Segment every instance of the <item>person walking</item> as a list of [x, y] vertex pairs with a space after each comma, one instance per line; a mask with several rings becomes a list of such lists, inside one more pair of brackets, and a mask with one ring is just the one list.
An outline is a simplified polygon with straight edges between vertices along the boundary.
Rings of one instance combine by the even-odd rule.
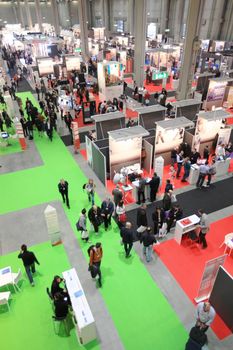
[[125, 253], [125, 257], [128, 258], [131, 256], [130, 253], [131, 250], [133, 246], [134, 235], [134, 231], [132, 229], [132, 225], [130, 222], [126, 222], [125, 227], [122, 227], [120, 233], [124, 247]]
[[147, 227], [147, 228], [143, 234], [142, 235], [140, 239], [140, 243], [142, 244], [143, 242], [143, 253], [146, 257], [146, 261], [149, 263], [152, 259], [153, 245], [155, 243], [157, 243], [157, 241], [155, 237], [152, 233], [152, 231], [150, 227]]
[[107, 198], [102, 202], [101, 207], [101, 214], [103, 218], [105, 227], [105, 231], [107, 231], [108, 227], [111, 226], [111, 218], [114, 211], [114, 205], [110, 198]]
[[142, 234], [146, 229], [148, 225], [147, 215], [146, 208], [147, 208], [146, 204], [143, 203], [138, 209], [137, 212], [137, 232], [139, 240]]
[[102, 287], [102, 276], [100, 267], [103, 256], [103, 251], [102, 246], [100, 242], [97, 242], [95, 246], [91, 246], [88, 250], [89, 258], [90, 256], [89, 263], [89, 269], [91, 273], [92, 278], [94, 278], [98, 275], [99, 278], [98, 279], [99, 287]]
[[184, 152], [182, 150], [181, 152], [177, 154], [176, 160], [177, 164], [177, 171], [176, 178], [179, 178], [180, 177], [180, 173], [182, 168], [183, 162], [183, 156]]
[[91, 179], [89, 179], [87, 184], [85, 184], [83, 185], [83, 189], [85, 189], [87, 193], [89, 202], [91, 202], [93, 207], [94, 203], [95, 205], [94, 201], [95, 187], [96, 187], [93, 180]]
[[168, 193], [170, 191], [168, 190], [173, 190], [173, 185], [171, 184], [171, 180], [169, 179], [166, 180], [165, 193]]
[[184, 170], [184, 172], [181, 182], [187, 182], [187, 178], [189, 177], [191, 167], [191, 163], [189, 157], [186, 157], [184, 160], [183, 164]]
[[213, 175], [215, 175], [217, 171], [215, 161], [213, 158], [212, 163], [209, 167], [209, 170], [207, 176], [207, 181], [206, 185], [203, 186], [209, 187], [210, 186]]
[[172, 190], [168, 190], [170, 191], [164, 193], [164, 196], [162, 200], [163, 206], [164, 211], [167, 212], [171, 209], [171, 202]]
[[146, 182], [145, 178], [141, 177], [141, 175], [139, 175], [139, 179], [138, 192], [138, 200], [137, 204], [141, 205], [141, 198], [142, 196], [142, 201], [144, 204], [145, 200], [145, 188]]
[[153, 202], [156, 200], [156, 196], [159, 188], [160, 182], [160, 178], [157, 174], [156, 172], [155, 172], [152, 178], [149, 183], [150, 189], [150, 201]]
[[199, 174], [198, 179], [196, 185], [196, 187], [201, 188], [202, 188], [202, 186], [206, 177], [206, 176], [209, 172], [208, 160], [207, 162], [206, 160], [205, 164], [200, 165], [199, 170]]
[[21, 250], [19, 256], [18, 254], [18, 258], [22, 259], [27, 275], [31, 284], [31, 286], [35, 286], [34, 282], [32, 274], [33, 274], [36, 272], [35, 268], [35, 264], [36, 262], [39, 266], [40, 265], [34, 253], [30, 251], [27, 250], [27, 247], [24, 243], [21, 247]]
[[35, 87], [35, 89], [37, 96], [38, 101], [40, 101], [40, 89], [38, 84], [36, 82]]
[[115, 188], [114, 188], [112, 192], [114, 204], [115, 204], [115, 209], [119, 203], [123, 198], [123, 193], [120, 189], [120, 186], [117, 184]]
[[81, 239], [86, 242], [91, 243], [90, 239], [89, 241], [89, 236], [86, 224], [87, 217], [86, 214], [86, 208], [82, 209], [81, 214], [78, 221], [76, 225], [77, 229], [77, 230], [81, 232]]
[[203, 249], [207, 248], [206, 235], [208, 232], [210, 228], [210, 226], [208, 216], [201, 208], [200, 210], [199, 208], [198, 213], [200, 216], [200, 221], [199, 226], [200, 224], [199, 242], [202, 246]]
[[59, 193], [60, 191], [63, 201], [64, 204], [65, 202], [67, 206], [70, 210], [70, 208], [68, 193], [68, 182], [63, 179], [61, 179], [58, 185]]

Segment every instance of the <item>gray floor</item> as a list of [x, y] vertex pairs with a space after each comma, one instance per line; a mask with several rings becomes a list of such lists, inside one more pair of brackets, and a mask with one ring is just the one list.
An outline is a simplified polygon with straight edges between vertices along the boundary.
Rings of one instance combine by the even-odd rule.
[[[47, 203], [26, 209], [2, 215], [1, 220], [0, 245], [0, 254], [7, 254], [18, 250], [23, 242], [29, 246], [48, 241], [48, 236], [46, 222], [44, 216], [44, 211], [48, 203], [57, 209], [60, 230], [62, 235], [62, 240], [71, 266], [75, 267], [77, 271], [88, 301], [96, 321], [97, 331], [102, 350], [122, 350], [124, 349], [112, 319], [106, 307], [102, 297], [98, 290], [87, 269], [88, 265], [63, 209], [62, 203], [58, 201]], [[63, 271], [57, 271], [57, 274], [61, 274]]]
[[33, 141], [26, 140], [27, 144], [27, 149], [24, 151], [10, 154], [2, 156], [1, 159], [1, 163], [2, 167], [0, 169], [0, 174], [4, 174], [17, 171], [26, 169], [36, 167], [43, 165], [43, 162], [38, 151], [37, 150], [35, 145]]

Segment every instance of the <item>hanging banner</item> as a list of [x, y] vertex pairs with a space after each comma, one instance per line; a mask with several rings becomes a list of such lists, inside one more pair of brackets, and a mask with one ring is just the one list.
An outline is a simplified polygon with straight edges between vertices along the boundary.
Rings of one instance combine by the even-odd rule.
[[73, 141], [74, 147], [74, 151], [77, 152], [80, 147], [80, 140], [79, 135], [78, 122], [74, 121], [71, 124], [72, 129]]
[[195, 302], [198, 303], [209, 298], [210, 295], [220, 266], [224, 265], [225, 259], [226, 261], [227, 254], [221, 256], [206, 262], [205, 267], [200, 285], [198, 293], [196, 298], [194, 298]]
[[27, 146], [26, 141], [24, 136], [23, 129], [21, 123], [19, 123], [19, 122], [15, 124], [16, 130], [16, 132], [18, 136], [20, 145], [23, 151], [24, 150], [28, 147]]

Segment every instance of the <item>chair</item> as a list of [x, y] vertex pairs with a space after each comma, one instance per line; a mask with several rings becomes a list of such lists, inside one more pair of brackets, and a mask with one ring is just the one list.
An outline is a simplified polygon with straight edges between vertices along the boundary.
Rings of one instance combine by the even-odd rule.
[[9, 292], [0, 292], [0, 305], [7, 305], [9, 311], [10, 311], [9, 300], [11, 293]]
[[[68, 336], [69, 334], [68, 327], [66, 322], [67, 318], [67, 316], [63, 317], [60, 317], [52, 316], [53, 321], [54, 329], [55, 334], [57, 335], [59, 334], [61, 325], [65, 326], [64, 327], [65, 332]], [[56, 327], [56, 323], [59, 323], [59, 327], [57, 331]]]
[[12, 282], [15, 292], [16, 290], [21, 291], [20, 286], [19, 288], [18, 283], [22, 278], [22, 273], [20, 269], [19, 269], [17, 273], [12, 273]]
[[229, 248], [228, 256], [229, 254], [230, 256], [233, 249], [233, 233], [230, 233], [226, 235], [223, 242], [220, 246], [219, 248], [221, 248], [225, 243], [225, 247], [224, 254], [226, 253], [228, 248]]
[[199, 237], [196, 231], [197, 230], [193, 230], [187, 233], [189, 234], [187, 236], [188, 240], [189, 244], [190, 242], [189, 246], [192, 246], [198, 243], [199, 243]]

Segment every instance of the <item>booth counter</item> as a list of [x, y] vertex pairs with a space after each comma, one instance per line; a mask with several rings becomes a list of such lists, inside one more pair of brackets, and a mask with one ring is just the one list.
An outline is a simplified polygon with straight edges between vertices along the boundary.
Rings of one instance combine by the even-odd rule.
[[[138, 200], [138, 194], [139, 180], [136, 180], [132, 182], [132, 186], [133, 188], [132, 192], [132, 196], [136, 203]], [[149, 177], [145, 179], [146, 181], [145, 192], [144, 190], [145, 195], [145, 199], [146, 201], [150, 201], [150, 188], [149, 183], [151, 180], [151, 178]]]
[[123, 66], [121, 63], [112, 61], [108, 61], [104, 62], [99, 62], [97, 66], [98, 74], [98, 79], [99, 91], [100, 99], [107, 100], [113, 100], [114, 97], [119, 98], [123, 93], [123, 86], [122, 82], [123, 74]]
[[177, 221], [176, 223], [174, 237], [175, 241], [180, 245], [181, 245], [183, 235], [188, 233], [196, 229], [197, 225], [200, 221], [200, 218], [196, 215], [195, 214]]

